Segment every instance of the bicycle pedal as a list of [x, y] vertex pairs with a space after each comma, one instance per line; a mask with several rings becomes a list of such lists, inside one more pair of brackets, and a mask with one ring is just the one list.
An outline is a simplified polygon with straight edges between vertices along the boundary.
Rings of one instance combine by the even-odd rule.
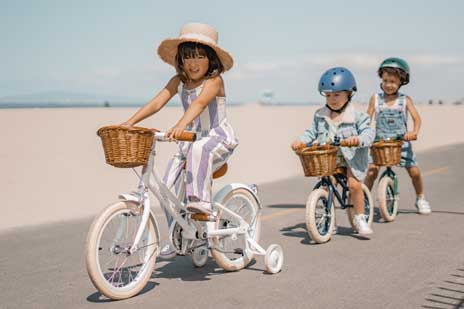
[[207, 221], [212, 222], [216, 221], [216, 217], [212, 215], [204, 213], [195, 213], [191, 214], [191, 219], [199, 221]]

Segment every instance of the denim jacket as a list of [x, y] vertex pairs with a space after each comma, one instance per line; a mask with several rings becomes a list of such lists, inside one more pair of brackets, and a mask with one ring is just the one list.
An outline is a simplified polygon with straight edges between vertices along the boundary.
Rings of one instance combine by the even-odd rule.
[[349, 104], [343, 113], [341, 121], [337, 128], [330, 119], [330, 110], [325, 106], [315, 112], [312, 127], [306, 130], [302, 136], [300, 136], [300, 140], [306, 144], [311, 143], [317, 140], [319, 144], [325, 144], [328, 140], [332, 141], [335, 136], [345, 139], [352, 136], [358, 136], [361, 145], [357, 147], [340, 147], [341, 153], [347, 164], [350, 167], [353, 174], [359, 181], [363, 181], [367, 173], [368, 165], [368, 150], [374, 140], [375, 135], [375, 131], [370, 125], [370, 118], [366, 113], [355, 110], [353, 106]]

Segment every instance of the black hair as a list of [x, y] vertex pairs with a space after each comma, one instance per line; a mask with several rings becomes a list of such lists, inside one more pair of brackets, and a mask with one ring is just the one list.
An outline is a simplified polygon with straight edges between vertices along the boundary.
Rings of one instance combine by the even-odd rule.
[[184, 66], [183, 59], [188, 58], [192, 58], [198, 55], [206, 56], [209, 61], [209, 66], [206, 74], [206, 78], [209, 78], [217, 76], [224, 72], [224, 67], [216, 53], [212, 47], [196, 42], [184, 42], [178, 45], [178, 51], [176, 57], [176, 69], [182, 81], [184, 82], [188, 79], [184, 71]]

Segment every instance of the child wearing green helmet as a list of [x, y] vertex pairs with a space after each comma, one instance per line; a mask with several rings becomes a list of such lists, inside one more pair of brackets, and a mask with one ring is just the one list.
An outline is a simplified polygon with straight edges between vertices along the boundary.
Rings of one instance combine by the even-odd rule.
[[[375, 124], [376, 132], [376, 139], [396, 138], [398, 136], [403, 136], [404, 142], [402, 148], [400, 166], [406, 168], [414, 186], [417, 196], [415, 205], [419, 214], [431, 214], [431, 206], [425, 198], [422, 178], [410, 140], [416, 140], [421, 124], [421, 119], [410, 97], [398, 91], [402, 86], [408, 84], [409, 80], [410, 70], [407, 62], [399, 58], [387, 58], [380, 65], [378, 71], [378, 75], [381, 79], [380, 85], [382, 92], [374, 94], [370, 99], [367, 112]], [[364, 183], [371, 189], [376, 178], [377, 178], [379, 169], [375, 164], [370, 164], [367, 176]], [[407, 126], [408, 114], [410, 114], [414, 123], [412, 131], [408, 131]]]

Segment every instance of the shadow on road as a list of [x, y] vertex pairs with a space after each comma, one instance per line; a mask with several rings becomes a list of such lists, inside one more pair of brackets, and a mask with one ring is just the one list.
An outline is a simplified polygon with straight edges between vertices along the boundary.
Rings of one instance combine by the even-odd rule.
[[436, 288], [434, 292], [429, 294], [425, 299], [426, 303], [421, 307], [426, 308], [464, 308], [464, 269], [458, 268], [455, 273], [451, 274], [449, 280], [444, 280], [441, 285]]
[[[99, 292], [95, 292], [87, 297], [87, 301], [89, 302], [96, 303], [104, 303], [113, 302], [113, 300], [107, 298]], [[149, 281], [139, 294], [135, 295], [141, 295], [146, 293], [150, 291], [156, 287], [160, 283]]]
[[[305, 223], [300, 223], [292, 226], [285, 227], [280, 230], [284, 236], [292, 237], [296, 237], [303, 238], [301, 241], [302, 244], [317, 245], [317, 243], [313, 242], [310, 237], [307, 231]], [[368, 240], [368, 238], [355, 234], [354, 233], [352, 227], [337, 226], [337, 233], [331, 237], [342, 236], [346, 236], [355, 238], [361, 240]]]
[[[432, 214], [430, 215], [437, 214], [443, 214], [460, 215], [464, 215], [464, 212], [449, 211], [443, 210], [436, 210], [432, 209]], [[418, 215], [417, 211], [416, 210], [406, 209], [399, 209], [398, 212], [399, 214], [414, 215]]]
[[[211, 280], [211, 277], [217, 275], [225, 275], [229, 273], [218, 266], [210, 256], [205, 266], [198, 268], [192, 264], [191, 257], [187, 256], [178, 256], [177, 258], [159, 267], [158, 264], [155, 271], [152, 275], [152, 278], [159, 278], [176, 279], [184, 281], [204, 281]], [[259, 269], [251, 268], [256, 262], [254, 258], [245, 269], [262, 272], [265, 270]]]
[[[155, 270], [151, 276], [151, 280], [155, 280], [160, 278], [175, 279], [186, 281], [200, 281], [211, 280], [210, 276], [219, 275], [226, 275], [228, 272], [217, 266], [213, 259], [210, 257], [204, 267], [198, 268], [193, 265], [189, 256], [178, 256], [177, 258], [171, 261], [162, 261], [159, 265], [158, 263]], [[95, 292], [87, 297], [87, 301], [95, 303], [103, 303], [112, 302], [113, 300], [107, 298], [99, 292]], [[157, 282], [149, 281], [142, 291], [137, 295], [141, 295], [155, 288], [159, 283]], [[246, 270], [264, 272], [264, 269], [253, 268], [252, 266], [256, 264], [256, 260], [255, 259], [251, 261]]]

